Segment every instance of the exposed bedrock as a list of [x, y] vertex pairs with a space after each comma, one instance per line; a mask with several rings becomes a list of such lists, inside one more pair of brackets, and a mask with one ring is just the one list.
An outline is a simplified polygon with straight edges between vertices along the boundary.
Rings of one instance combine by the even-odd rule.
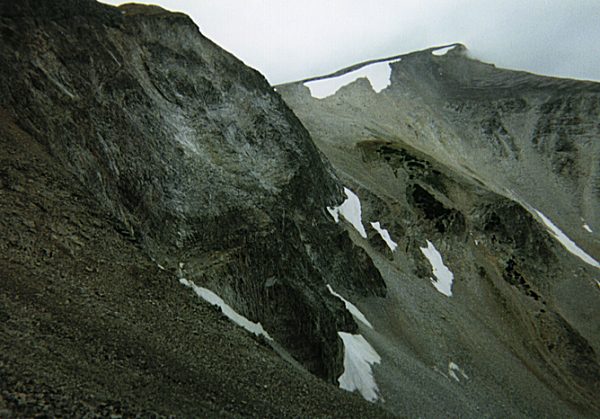
[[[311, 372], [333, 384], [343, 370], [343, 347], [337, 331], [355, 332], [358, 327], [341, 302], [327, 291], [326, 283], [356, 295], [384, 297], [385, 285], [367, 253], [352, 243], [346, 232], [332, 221], [325, 208], [342, 201], [342, 189], [331, 168], [311, 140], [308, 132], [263, 77], [204, 37], [189, 17], [151, 6], [125, 5], [117, 9], [91, 1], [32, 1], [0, 2], [0, 107], [5, 125], [12, 124], [45, 152], [59, 174], [70, 181], [103, 218], [125, 240], [169, 272], [175, 282], [177, 272], [201, 286], [209, 287], [250, 320], [261, 322], [278, 343]], [[5, 141], [20, 141], [9, 129]], [[99, 259], [104, 258], [102, 249], [97, 249]]]

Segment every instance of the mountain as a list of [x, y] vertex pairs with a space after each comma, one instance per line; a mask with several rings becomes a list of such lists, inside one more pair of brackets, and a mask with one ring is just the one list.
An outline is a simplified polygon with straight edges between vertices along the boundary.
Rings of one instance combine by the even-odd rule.
[[[127, 5], [116, 8], [85, 0], [29, 0], [20, 2], [0, 1], [0, 139], [2, 148], [0, 170], [0, 274], [0, 416], [168, 415], [187, 416], [387, 416], [382, 409], [332, 385], [344, 371], [344, 347], [340, 334], [358, 337], [358, 327], [342, 301], [328, 290], [381, 299], [387, 294], [384, 281], [365, 251], [350, 240], [347, 232], [332, 222], [325, 208], [343, 199], [343, 189], [302, 125], [263, 77], [201, 35], [189, 17], [150, 6]], [[256, 336], [233, 324], [227, 316], [257, 332]]]
[[0, 417], [64, 416], [225, 417], [557, 416], [598, 417], [600, 322], [598, 183], [598, 84], [548, 78], [496, 68], [470, 58], [464, 46], [456, 44], [356, 65], [330, 75], [273, 87], [258, 73], [204, 37], [188, 17], [153, 6], [125, 5], [116, 8], [88, 0], [0, 0], [0, 351]]
[[598, 415], [600, 328], [599, 236], [600, 220], [599, 135], [600, 87], [598, 83], [552, 78], [498, 68], [472, 58], [463, 45], [453, 44], [351, 66], [329, 75], [276, 86], [277, 90], [307, 128], [319, 149], [325, 154], [345, 186], [359, 199], [366, 236], [346, 223], [355, 243], [367, 251], [384, 277], [388, 292], [384, 301], [364, 297], [359, 305], [375, 328], [366, 335], [383, 360], [373, 369], [388, 410], [422, 416], [505, 416], [593, 417]]

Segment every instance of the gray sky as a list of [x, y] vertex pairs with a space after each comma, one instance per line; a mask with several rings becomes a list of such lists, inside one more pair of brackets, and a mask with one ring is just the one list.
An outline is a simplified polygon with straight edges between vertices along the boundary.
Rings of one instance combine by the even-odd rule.
[[[251, 66], [262, 72], [272, 84], [276, 84], [327, 73], [364, 60], [399, 54], [438, 45], [456, 42], [463, 42], [475, 57], [502, 67], [526, 70], [534, 73], [600, 81], [600, 0], [370, 0], [189, 0], [156, 0], [155, 4], [191, 15], [203, 34]], [[101, 0], [110, 4], [120, 4], [124, 1]]]

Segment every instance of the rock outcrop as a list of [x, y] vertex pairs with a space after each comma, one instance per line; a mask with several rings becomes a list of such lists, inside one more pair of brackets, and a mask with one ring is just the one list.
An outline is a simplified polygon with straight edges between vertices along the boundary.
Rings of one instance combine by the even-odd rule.
[[[205, 38], [187, 16], [155, 7], [131, 5], [116, 8], [85, 0], [0, 2], [0, 135], [3, 151], [0, 169], [1, 201], [1, 328], [2, 408], [28, 417], [43, 409], [51, 415], [80, 415], [89, 410], [109, 415], [113, 408], [129, 414], [147, 409], [163, 414], [202, 415], [219, 413], [258, 415], [381, 414], [377, 409], [307, 375], [305, 369], [333, 384], [343, 371], [343, 347], [337, 331], [356, 332], [357, 326], [341, 301], [328, 292], [326, 284], [356, 295], [384, 297], [386, 285], [369, 257], [331, 219], [325, 208], [342, 201], [342, 188], [300, 122], [262, 76]], [[227, 322], [177, 281], [183, 277], [216, 292], [239, 313], [262, 324], [290, 364], [283, 362], [264, 341], [257, 342]]]

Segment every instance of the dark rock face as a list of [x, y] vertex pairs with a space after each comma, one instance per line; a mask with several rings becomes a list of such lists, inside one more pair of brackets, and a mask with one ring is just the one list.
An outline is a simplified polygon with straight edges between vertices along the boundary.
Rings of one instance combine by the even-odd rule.
[[[28, 248], [5, 255], [2, 294], [28, 298], [16, 279], [25, 265], [48, 266], [33, 270], [32, 275], [58, 276], [62, 292], [75, 299], [72, 288], [86, 276], [97, 277], [99, 290], [111, 302], [133, 276], [137, 282], [153, 268], [150, 259], [163, 265], [170, 275], [153, 273], [150, 294], [160, 288], [161, 279], [173, 284], [177, 266], [183, 262], [182, 276], [216, 292], [238, 311], [263, 325], [278, 343], [310, 371], [333, 384], [342, 371], [342, 348], [336, 331], [356, 332], [357, 326], [340, 301], [327, 292], [326, 283], [362, 296], [385, 296], [385, 285], [369, 256], [349, 239], [347, 233], [332, 221], [324, 208], [342, 200], [341, 187], [300, 122], [261, 76], [202, 36], [189, 18], [154, 7], [127, 5], [117, 9], [90, 1], [32, 1], [0, 3], [0, 108], [5, 146], [16, 151], [4, 157], [0, 175], [6, 220], [18, 220], [20, 207], [10, 199], [35, 201], [36, 194], [49, 195], [42, 211], [73, 210], [73, 227], [49, 223], [47, 236], [39, 225], [3, 224], [3, 249]], [[82, 275], [80, 262], [97, 259], [104, 270], [118, 248], [127, 264], [132, 272], [106, 272], [106, 285], [95, 267]], [[178, 284], [168, 286], [170, 296], [156, 303], [167, 312], [191, 304], [187, 290]], [[62, 262], [73, 278], [71, 283], [55, 260], [43, 259], [64, 251], [73, 257]], [[131, 321], [143, 330], [160, 326], [145, 318]], [[57, 346], [36, 335], [29, 341], [55, 351]], [[10, 304], [0, 311], [2, 317], [13, 318], [16, 309]], [[40, 189], [21, 186], [35, 174]], [[6, 367], [10, 373], [15, 354], [7, 349]], [[106, 228], [107, 244], [97, 242], [101, 230]], [[27, 151], [26, 145], [40, 158], [26, 161]], [[66, 195], [65, 202], [55, 200], [51, 194]], [[41, 298], [50, 291], [44, 288], [35, 291]], [[185, 335], [177, 335], [173, 342], [185, 342]], [[164, 357], [177, 349], [166, 345]], [[122, 275], [122, 283], [113, 283], [114, 275]], [[31, 237], [22, 234], [22, 228], [30, 229]], [[178, 407], [169, 403], [163, 413]], [[49, 363], [62, 369], [59, 359]], [[93, 232], [83, 233], [91, 222]], [[121, 304], [136, 306], [133, 299]], [[166, 368], [177, 379], [177, 370]], [[65, 380], [79, 380], [67, 374]], [[219, 399], [207, 411], [219, 406]], [[192, 385], [198, 392], [202, 383]]]
[[[534, 208], [543, 212], [586, 252], [599, 259], [598, 235], [582, 229], [582, 223], [597, 224], [600, 204], [597, 193], [599, 148], [597, 116], [600, 84], [557, 79], [501, 69], [469, 58], [465, 48], [459, 45], [442, 56], [433, 55], [431, 49], [402, 56], [400, 61], [391, 63], [391, 85], [377, 94], [363, 78], [340, 88], [334, 95], [321, 99], [313, 98], [306, 83], [313, 79], [277, 86], [277, 90], [303, 122], [340, 177], [362, 200], [364, 221], [380, 221], [399, 245], [391, 257], [372, 229], [367, 240], [354, 239], [370, 254], [389, 286], [385, 303], [374, 303], [365, 313], [374, 319], [379, 341], [376, 350], [388, 352], [376, 374], [387, 408], [410, 415], [480, 417], [483, 413], [495, 416], [596, 416], [600, 408], [595, 397], [600, 382], [597, 268], [583, 262], [559, 244], [536, 215]], [[454, 275], [453, 297], [441, 296], [431, 284], [432, 268], [419, 248], [427, 247], [426, 240], [433, 242]], [[451, 375], [449, 361], [459, 365], [470, 378]], [[337, 76], [358, 68], [353, 66]]]

